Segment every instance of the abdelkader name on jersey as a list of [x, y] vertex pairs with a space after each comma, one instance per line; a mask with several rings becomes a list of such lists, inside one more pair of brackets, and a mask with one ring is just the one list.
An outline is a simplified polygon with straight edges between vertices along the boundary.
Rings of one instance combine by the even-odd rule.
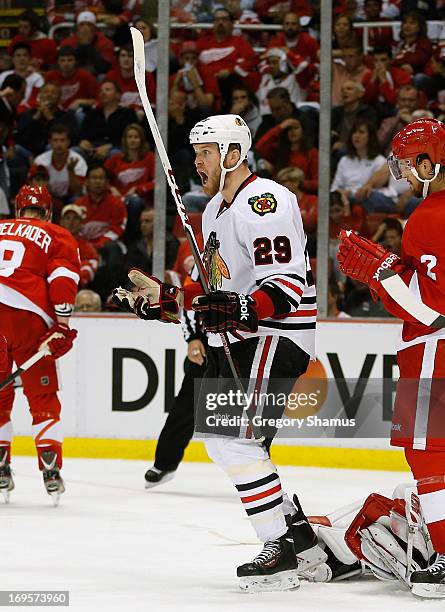
[[[204, 262], [212, 290], [234, 291], [243, 294], [250, 294], [265, 286], [271, 288], [289, 304], [289, 312], [259, 321], [259, 330], [254, 335], [277, 335], [289, 337], [312, 357], [314, 356], [314, 332], [317, 312], [315, 287], [306, 250], [306, 238], [296, 197], [286, 188], [270, 180], [251, 175], [242, 183], [230, 204], [226, 203], [219, 192], [209, 202], [203, 214]], [[209, 343], [214, 346], [221, 346], [219, 334], [209, 334]], [[252, 334], [239, 334], [250, 338]]]

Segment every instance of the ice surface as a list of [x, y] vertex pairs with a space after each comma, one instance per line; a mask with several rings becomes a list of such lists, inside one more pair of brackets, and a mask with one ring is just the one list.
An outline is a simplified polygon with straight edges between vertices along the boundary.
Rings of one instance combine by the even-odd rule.
[[[16, 485], [9, 506], [0, 505], [1, 529], [1, 553], [0, 590], [70, 589], [70, 610], [94, 611], [98, 610], [121, 611], [232, 611], [273, 612], [277, 611], [383, 612], [444, 610], [444, 601], [418, 601], [398, 583], [384, 583], [370, 579], [332, 584], [311, 584], [304, 582], [296, 592], [247, 594], [238, 592], [236, 566], [251, 559], [260, 549], [231, 484], [219, 468], [211, 464], [183, 463], [173, 481], [156, 489], [144, 491], [143, 476], [149, 464], [136, 461], [66, 459], [63, 472], [68, 489], [55, 509], [44, 489], [34, 458], [17, 457], [13, 459]], [[390, 488], [407, 480], [408, 473], [281, 467], [282, 483], [289, 492], [297, 492], [308, 514], [325, 513], [375, 491]]]

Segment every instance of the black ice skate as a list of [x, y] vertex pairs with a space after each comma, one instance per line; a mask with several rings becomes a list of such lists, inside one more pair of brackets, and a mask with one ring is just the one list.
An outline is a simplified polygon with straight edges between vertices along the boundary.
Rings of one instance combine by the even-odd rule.
[[145, 488], [149, 489], [165, 483], [173, 479], [175, 475], [175, 471], [162, 471], [157, 468], [153, 467], [146, 472], [145, 477]]
[[240, 579], [240, 588], [244, 591], [248, 592], [269, 591], [279, 591], [295, 589], [299, 586], [297, 564], [292, 537], [289, 531], [278, 540], [272, 540], [265, 543], [262, 551], [254, 558], [252, 562], [242, 565], [237, 568], [237, 575]]
[[60, 474], [59, 468], [56, 464], [57, 457], [55, 451], [44, 451], [41, 455], [41, 459], [44, 466], [43, 473], [43, 477], [44, 483], [47, 493], [51, 496], [54, 506], [58, 506], [59, 504], [60, 495], [65, 492], [64, 482]]
[[312, 581], [321, 582], [326, 582], [332, 579], [332, 572], [326, 563], [328, 556], [318, 544], [317, 536], [308, 521], [303, 511], [299, 501], [297, 495], [293, 495], [293, 500], [296, 510], [296, 515], [286, 517], [293, 539], [295, 552], [298, 563], [298, 575]]
[[0, 449], [0, 492], [2, 495], [5, 503], [9, 503], [10, 493], [15, 487], [9, 462], [7, 460], [7, 449]]
[[438, 554], [438, 555], [434, 563], [425, 569], [415, 571], [411, 574], [410, 579], [413, 594], [425, 598], [445, 598], [445, 554]]

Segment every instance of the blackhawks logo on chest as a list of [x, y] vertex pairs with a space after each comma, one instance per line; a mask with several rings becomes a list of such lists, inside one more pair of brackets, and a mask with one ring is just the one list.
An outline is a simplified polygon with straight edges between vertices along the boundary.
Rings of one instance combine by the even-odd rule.
[[211, 232], [205, 246], [203, 261], [209, 280], [211, 290], [214, 291], [222, 287], [223, 278], [230, 279], [231, 277], [227, 265], [219, 253], [220, 243], [216, 236], [216, 232]]
[[275, 213], [277, 206], [277, 202], [275, 196], [271, 193], [267, 192], [259, 196], [253, 196], [248, 199], [248, 203], [256, 214], [263, 216], [269, 213]]

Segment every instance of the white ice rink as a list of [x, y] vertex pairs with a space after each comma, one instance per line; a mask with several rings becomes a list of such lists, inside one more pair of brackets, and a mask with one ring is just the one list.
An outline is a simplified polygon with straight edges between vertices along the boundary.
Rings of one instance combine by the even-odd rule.
[[[143, 476], [148, 464], [134, 461], [66, 459], [63, 473], [68, 488], [58, 508], [52, 507], [33, 458], [17, 457], [13, 460], [16, 485], [9, 506], [1, 505], [1, 551], [0, 590], [69, 590], [71, 606], [65, 609], [92, 612], [97, 610], [124, 611], [226, 611], [279, 612], [287, 610], [319, 612], [377, 611], [381, 612], [445, 610], [443, 601], [418, 601], [397, 583], [384, 583], [369, 579], [331, 584], [311, 584], [303, 582], [297, 592], [245, 594], [237, 590], [236, 566], [251, 559], [260, 549], [231, 484], [215, 465], [184, 463], [173, 481], [155, 490], [144, 491]], [[298, 492], [307, 513], [321, 515], [374, 491], [390, 488], [407, 480], [407, 473], [281, 467], [282, 483], [289, 492]]]

